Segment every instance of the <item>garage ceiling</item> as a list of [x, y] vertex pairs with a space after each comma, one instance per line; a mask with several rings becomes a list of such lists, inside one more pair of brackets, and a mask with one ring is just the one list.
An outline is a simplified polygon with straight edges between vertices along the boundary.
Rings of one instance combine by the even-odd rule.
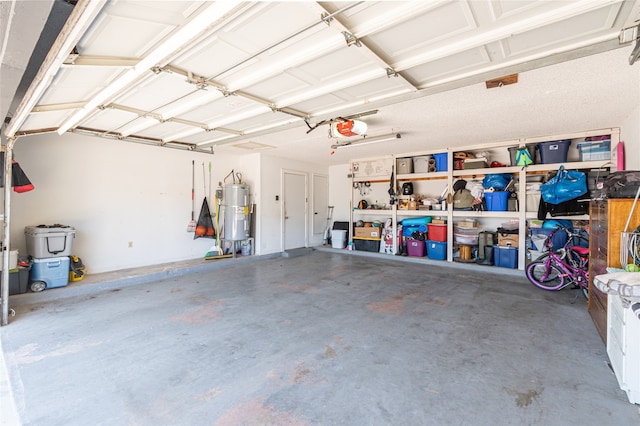
[[402, 127], [403, 115], [414, 112], [397, 104], [475, 84], [515, 72], [521, 72], [621, 47], [618, 40], [621, 29], [637, 25], [639, 1], [586, 0], [578, 1], [498, 1], [266, 2], [141, 1], [123, 0], [79, 2], [4, 134], [10, 137], [52, 131], [86, 133], [109, 138], [210, 152], [222, 147], [261, 149], [268, 145], [274, 151], [291, 151], [285, 140], [297, 139], [297, 151], [304, 155], [306, 142], [322, 138], [325, 150], [335, 141], [327, 141], [328, 121], [355, 115], [370, 123], [367, 138], [409, 130]]

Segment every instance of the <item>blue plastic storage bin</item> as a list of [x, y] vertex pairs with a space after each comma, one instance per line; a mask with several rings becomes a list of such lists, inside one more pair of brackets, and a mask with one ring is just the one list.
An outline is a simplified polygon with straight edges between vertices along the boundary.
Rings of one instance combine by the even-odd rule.
[[68, 283], [69, 278], [70, 262], [69, 257], [52, 257], [54, 258], [33, 259], [33, 265], [31, 271], [30, 284], [37, 282], [44, 282], [46, 286], [45, 288], [54, 288], [66, 286]]
[[604, 140], [600, 141], [593, 141], [581, 143], [578, 144], [577, 147], [579, 151], [579, 157], [580, 161], [600, 161], [609, 160], [611, 157], [610, 145], [611, 141], [609, 140]]
[[435, 159], [436, 163], [436, 171], [439, 172], [447, 171], [448, 167], [447, 153], [442, 153], [438, 154], [433, 154], [433, 158]]
[[509, 191], [495, 191], [493, 192], [485, 192], [485, 198], [488, 211], [507, 211], [509, 194]]
[[[562, 230], [557, 230], [554, 234], [552, 238], [553, 248], [554, 251], [558, 250], [563, 247], [566, 243], [568, 238], [566, 231]], [[553, 230], [552, 229], [538, 228], [530, 228], [531, 235], [544, 235], [548, 237]], [[535, 246], [534, 249], [538, 249]]]
[[567, 155], [571, 140], [559, 140], [555, 141], [543, 142], [538, 143], [538, 147], [540, 158], [542, 164], [563, 163], [567, 161]]
[[447, 242], [442, 242], [428, 240], [426, 241], [427, 251], [427, 255], [430, 259], [441, 260], [446, 260], [446, 254]]
[[510, 268], [514, 269], [517, 268], [518, 258], [518, 249], [514, 247], [503, 247], [494, 245], [494, 265], [500, 267]]

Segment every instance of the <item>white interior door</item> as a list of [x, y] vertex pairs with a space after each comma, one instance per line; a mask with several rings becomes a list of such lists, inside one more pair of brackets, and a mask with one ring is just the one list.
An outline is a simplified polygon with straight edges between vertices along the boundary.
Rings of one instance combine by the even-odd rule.
[[307, 203], [306, 184], [306, 175], [293, 172], [284, 172], [283, 177], [284, 195], [283, 202], [284, 224], [283, 228], [284, 238], [284, 250], [294, 249], [306, 246], [307, 223], [306, 207]]
[[328, 202], [328, 181], [327, 176], [313, 174], [313, 235], [323, 234], [327, 222]]

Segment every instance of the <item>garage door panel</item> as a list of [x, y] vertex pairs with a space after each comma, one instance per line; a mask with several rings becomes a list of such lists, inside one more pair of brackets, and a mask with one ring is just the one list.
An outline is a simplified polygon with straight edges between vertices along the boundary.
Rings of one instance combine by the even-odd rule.
[[464, 52], [449, 56], [420, 65], [403, 72], [419, 84], [420, 87], [427, 85], [431, 82], [461, 73], [468, 72], [483, 66], [487, 66], [491, 61], [484, 46], [464, 51]]
[[83, 123], [81, 127], [111, 131], [115, 130], [125, 125], [138, 117], [137, 115], [129, 112], [107, 108], [94, 115], [88, 120]]
[[578, 42], [586, 36], [590, 36], [595, 37], [611, 28], [615, 19], [615, 9], [611, 8], [603, 8], [570, 19], [549, 25], [530, 31], [510, 37], [506, 43], [512, 55], [545, 50], [556, 46], [560, 46], [575, 42]]
[[114, 102], [145, 111], [153, 111], [166, 105], [173, 102], [175, 100], [200, 90], [196, 86], [187, 82], [186, 78], [166, 73], [160, 73], [149, 78], [143, 83], [135, 86], [124, 95]]
[[41, 105], [71, 102], [87, 101], [106, 86], [122, 72], [120, 69], [108, 68], [79, 67], [71, 69], [67, 68], [57, 75], [52, 86], [49, 87], [39, 102]]

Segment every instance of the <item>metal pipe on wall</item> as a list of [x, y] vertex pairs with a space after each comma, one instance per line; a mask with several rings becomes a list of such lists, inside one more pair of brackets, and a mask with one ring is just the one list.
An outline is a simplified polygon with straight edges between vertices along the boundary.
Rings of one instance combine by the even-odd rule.
[[10, 245], [10, 216], [11, 199], [12, 177], [12, 169], [13, 149], [16, 139], [14, 138], [9, 138], [5, 147], [4, 172], [4, 209], [3, 226], [2, 279], [2, 290], [1, 294], [2, 316], [0, 326], [4, 326], [8, 324], [9, 308], [8, 302], [9, 296], [9, 282], [10, 276], [9, 267]]

